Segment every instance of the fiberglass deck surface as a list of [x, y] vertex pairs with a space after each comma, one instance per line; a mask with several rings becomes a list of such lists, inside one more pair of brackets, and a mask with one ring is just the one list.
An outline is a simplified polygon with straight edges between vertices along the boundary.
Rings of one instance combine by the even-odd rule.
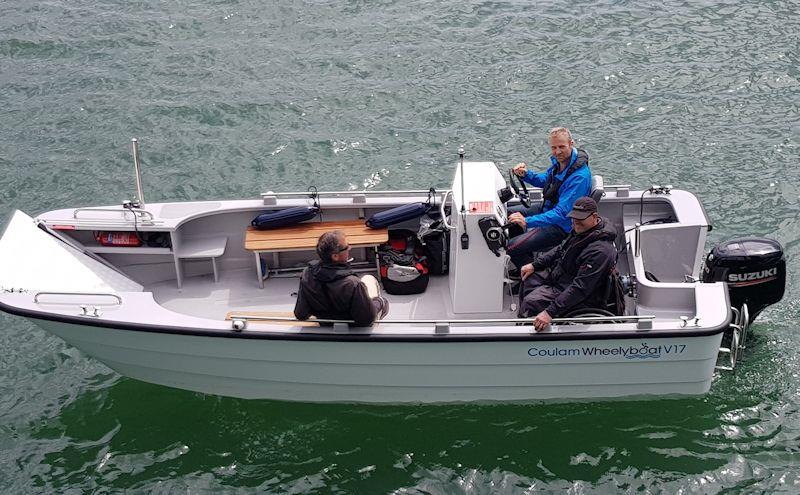
[[[215, 284], [210, 275], [195, 276], [185, 278], [182, 289], [176, 288], [174, 279], [146, 286], [144, 290], [153, 292], [155, 300], [164, 307], [173, 311], [198, 317], [224, 320], [228, 311], [292, 311], [295, 304], [299, 277], [266, 279], [264, 290], [256, 286], [251, 269], [221, 271], [219, 282]], [[516, 301], [516, 297], [505, 296], [505, 311], [500, 313], [482, 314], [453, 314], [451, 310], [448, 280], [447, 276], [432, 276], [426, 291], [422, 294], [403, 296], [384, 294], [390, 302], [390, 312], [386, 319], [433, 319], [442, 318], [455, 319], [481, 317], [486, 318], [512, 318], [516, 316], [515, 312], [510, 310], [510, 304]]]

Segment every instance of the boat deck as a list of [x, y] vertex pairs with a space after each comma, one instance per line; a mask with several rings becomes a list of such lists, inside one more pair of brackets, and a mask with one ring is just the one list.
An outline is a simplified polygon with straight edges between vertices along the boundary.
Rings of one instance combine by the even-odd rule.
[[[252, 311], [293, 312], [299, 281], [299, 275], [291, 277], [272, 277], [266, 280], [264, 289], [260, 289], [254, 284], [252, 268], [220, 271], [219, 282], [213, 283], [209, 275], [186, 277], [181, 290], [177, 288], [173, 280], [161, 282], [145, 286], [145, 291], [152, 291], [156, 301], [167, 309], [192, 316], [224, 320], [229, 311]], [[402, 319], [507, 318], [516, 318], [516, 311], [510, 310], [512, 302], [516, 302], [516, 296], [504, 295], [505, 312], [491, 314], [454, 314], [452, 310], [447, 276], [431, 276], [427, 289], [423, 294], [399, 296], [383, 293], [390, 302], [390, 310], [386, 319]]]

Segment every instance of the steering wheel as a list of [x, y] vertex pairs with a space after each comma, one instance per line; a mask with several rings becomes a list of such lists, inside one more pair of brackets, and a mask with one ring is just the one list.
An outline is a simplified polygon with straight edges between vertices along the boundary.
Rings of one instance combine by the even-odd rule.
[[[517, 196], [518, 196], [521, 203], [525, 208], [530, 208], [529, 195], [527, 187], [525, 183], [522, 178], [514, 173], [513, 169], [509, 169], [509, 183], [512, 188]], [[518, 182], [521, 187], [521, 192], [520, 188], [517, 184]]]

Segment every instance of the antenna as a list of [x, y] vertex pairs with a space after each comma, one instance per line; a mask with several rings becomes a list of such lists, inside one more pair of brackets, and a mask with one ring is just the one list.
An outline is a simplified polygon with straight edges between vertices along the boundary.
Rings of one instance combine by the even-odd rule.
[[467, 232], [465, 198], [464, 175], [464, 160], [465, 152], [462, 146], [458, 149], [458, 153], [460, 160], [460, 171], [461, 193], [461, 210], [460, 210], [463, 228], [463, 232], [460, 237], [461, 247], [463, 251], [469, 249], [469, 236]]
[[142, 186], [140, 161], [139, 156], [139, 146], [137, 138], [132, 138], [132, 150], [135, 169], [135, 173], [137, 192], [137, 196], [133, 202], [131, 202], [132, 206], [139, 208], [144, 208], [145, 204], [145, 199]]

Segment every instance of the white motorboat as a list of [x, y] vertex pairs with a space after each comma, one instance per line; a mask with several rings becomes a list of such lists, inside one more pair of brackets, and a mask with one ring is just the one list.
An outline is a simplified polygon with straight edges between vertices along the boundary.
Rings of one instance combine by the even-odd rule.
[[[768, 239], [740, 239], [717, 246], [704, 265], [703, 251], [710, 222], [694, 194], [666, 186], [633, 191], [628, 185], [604, 186], [597, 176], [593, 196], [600, 198], [599, 211], [617, 227], [618, 270], [626, 281], [626, 314], [609, 316], [601, 311], [554, 320], [549, 330], [537, 333], [528, 320], [518, 319], [503, 247], [507, 203], [540, 200], [540, 191], [521, 192], [510, 199], [504, 174], [491, 162], [464, 162], [462, 157], [450, 190], [437, 193], [432, 214], [443, 216], [449, 233], [449, 273], [431, 277], [424, 293], [412, 295], [387, 295], [391, 305], [387, 317], [368, 328], [354, 328], [345, 321], [299, 322], [292, 317], [300, 271], [315, 255], [308, 247], [246, 246], [248, 225], [257, 214], [317, 203], [324, 214], [302, 224], [309, 228], [358, 223], [381, 211], [427, 200], [429, 189], [405, 191], [267, 192], [258, 199], [145, 204], [137, 169], [138, 201], [118, 206], [68, 208], [43, 213], [33, 218], [17, 210], [11, 218], [0, 241], [0, 310], [26, 318], [124, 375], [147, 382], [218, 395], [286, 400], [391, 403], [416, 402], [513, 401], [707, 393], [717, 368], [733, 369], [744, 347], [748, 325], [761, 309], [782, 298], [786, 267], [780, 245]], [[366, 244], [353, 252], [356, 267], [375, 270], [374, 249]], [[422, 216], [390, 227], [418, 231]]]

